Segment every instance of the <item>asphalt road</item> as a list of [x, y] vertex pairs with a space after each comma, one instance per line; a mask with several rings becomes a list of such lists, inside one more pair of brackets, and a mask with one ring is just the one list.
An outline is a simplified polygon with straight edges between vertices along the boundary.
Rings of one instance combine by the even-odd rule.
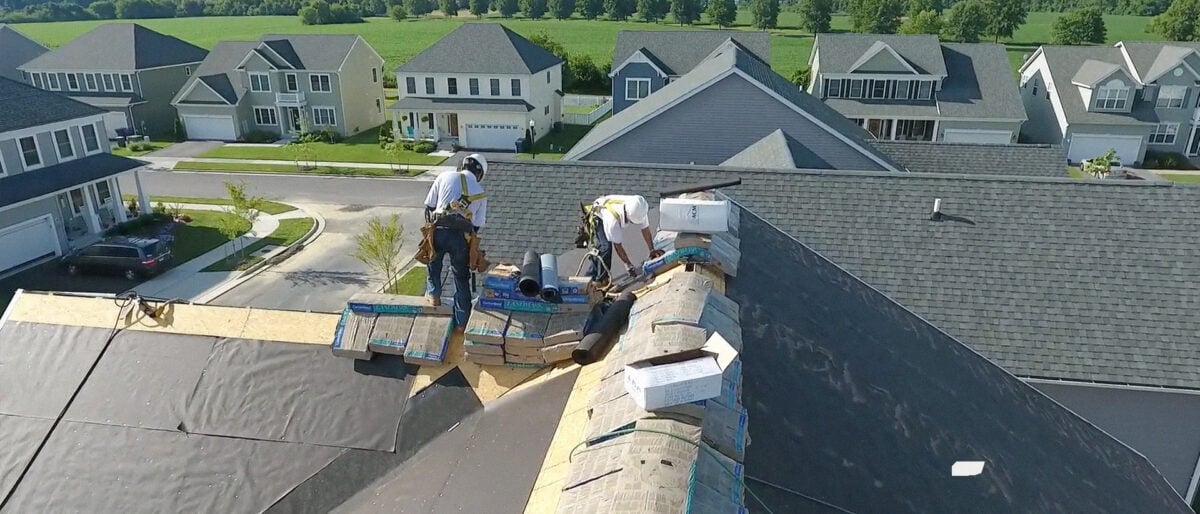
[[[140, 173], [143, 186], [150, 195], [182, 196], [216, 198], [227, 197], [223, 181], [246, 182], [250, 193], [265, 196], [270, 199], [311, 204], [420, 207], [429, 188], [429, 182], [420, 180], [359, 178], [355, 177], [305, 177], [232, 173], [147, 171], [143, 169]], [[125, 194], [135, 194], [136, 190], [131, 176], [121, 179], [121, 191]]]

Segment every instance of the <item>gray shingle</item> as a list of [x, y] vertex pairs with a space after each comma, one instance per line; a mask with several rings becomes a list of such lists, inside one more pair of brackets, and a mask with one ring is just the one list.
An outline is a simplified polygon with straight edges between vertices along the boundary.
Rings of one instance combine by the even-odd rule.
[[102, 114], [104, 111], [81, 102], [69, 98], [63, 94], [38, 89], [26, 84], [0, 77], [0, 133], [77, 118]]
[[0, 179], [0, 208], [46, 195], [72, 187], [108, 178], [139, 167], [145, 164], [141, 161], [113, 155], [108, 153], [101, 153], [29, 172], [13, 174]]
[[794, 141], [780, 130], [777, 130], [720, 164], [724, 166], [754, 168], [795, 168], [797, 164], [793, 156], [793, 145]]
[[1081, 84], [1087, 87], [1094, 87], [1101, 80], [1109, 76], [1116, 71], [1121, 69], [1121, 65], [1089, 59], [1081, 63], [1077, 72], [1072, 78], [1072, 83], [1077, 84]]
[[7, 78], [13, 80], [22, 80], [22, 75], [17, 68], [29, 61], [49, 51], [46, 47], [22, 34], [10, 25], [0, 23], [0, 46], [3, 50], [0, 54], [0, 78]]
[[1139, 80], [1144, 82], [1149, 77], [1154, 76], [1178, 64], [1178, 61], [1192, 51], [1200, 51], [1200, 42], [1182, 42], [1178, 41], [1166, 42], [1124, 41], [1118, 43], [1118, 47], [1124, 47], [1132, 62]]
[[236, 104], [247, 89], [238, 77], [237, 65], [260, 43], [256, 42], [223, 41], [216, 44], [200, 66], [193, 70], [192, 77], [183, 85], [173, 101], [178, 102], [181, 96], [191, 88], [194, 81], [201, 80], [231, 104]]
[[770, 46], [769, 33], [756, 31], [710, 30], [664, 30], [630, 31], [626, 30], [618, 33], [614, 49], [612, 64], [614, 68], [622, 64], [639, 49], [644, 50], [669, 74], [679, 76], [689, 72], [707, 58], [709, 54], [727, 40], [732, 39], [742, 45], [744, 49], [766, 62], [770, 64]]
[[561, 59], [498, 23], [464, 23], [396, 69], [397, 73], [484, 73], [524, 75], [541, 71], [561, 63]]
[[814, 47], [820, 46], [820, 51], [818, 56], [821, 73], [849, 73], [852, 67], [878, 42], [884, 43], [897, 53], [911, 66], [919, 72], [928, 74], [946, 76], [947, 72], [938, 38], [934, 35], [888, 35], [878, 34], [825, 33], [816, 35]]
[[26, 70], [99, 70], [128, 71], [200, 62], [205, 58], [207, 50], [172, 36], [165, 35], [136, 24], [123, 23], [105, 23], [59, 47], [34, 59], [21, 67]]
[[1134, 79], [1119, 49], [1113, 47], [1093, 46], [1055, 46], [1047, 45], [1040, 48], [1045, 57], [1067, 121], [1071, 124], [1093, 124], [1144, 125], [1157, 122], [1158, 118], [1154, 111], [1153, 106], [1145, 107], [1145, 102], [1137, 102], [1131, 114], [1096, 112], [1088, 112], [1076, 86], [1071, 82], [1085, 62], [1091, 60], [1117, 65], [1126, 76], [1122, 79], [1130, 83]]
[[358, 35], [344, 35], [328, 34], [326, 35], [265, 35], [260, 40], [296, 69], [319, 71], [338, 71], [356, 43], [367, 45]]
[[1042, 145], [1000, 145], [965, 143], [941, 143], [894, 141], [876, 141], [872, 143], [906, 169], [913, 172], [956, 174], [997, 174], [1000, 169], [1006, 175], [1053, 177], [1067, 177], [1066, 155], [1062, 146]]

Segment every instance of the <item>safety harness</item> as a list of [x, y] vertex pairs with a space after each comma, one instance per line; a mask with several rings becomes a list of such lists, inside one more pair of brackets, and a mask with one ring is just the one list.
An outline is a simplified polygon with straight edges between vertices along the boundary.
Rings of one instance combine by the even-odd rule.
[[[439, 226], [463, 230], [469, 232], [473, 228], [468, 226], [473, 218], [469, 208], [471, 203], [486, 198], [486, 193], [469, 194], [468, 183], [466, 176], [467, 171], [459, 172], [459, 177], [461, 192], [460, 198], [451, 202], [444, 211], [434, 212], [434, 223]], [[454, 218], [459, 218], [468, 222], [465, 224]]]
[[621, 213], [613, 206], [623, 205], [623, 200], [615, 199], [607, 199], [602, 202], [598, 200], [591, 205], [584, 208], [585, 212], [583, 226], [589, 242], [594, 246], [596, 241], [595, 235], [593, 218], [600, 215], [595, 209], [600, 208], [607, 209], [619, 222], [623, 219]]

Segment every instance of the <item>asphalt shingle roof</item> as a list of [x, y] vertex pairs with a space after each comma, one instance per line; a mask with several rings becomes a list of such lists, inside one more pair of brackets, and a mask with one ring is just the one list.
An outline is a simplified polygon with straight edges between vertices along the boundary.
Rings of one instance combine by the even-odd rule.
[[122, 23], [105, 23], [50, 52], [44, 54], [21, 67], [26, 70], [99, 70], [128, 71], [200, 62], [206, 57], [207, 50], [172, 36], [165, 35], [136, 24]]
[[210, 87], [219, 95], [232, 104], [236, 104], [248, 88], [240, 85], [237, 66], [246, 56], [258, 46], [258, 42], [225, 41], [216, 44], [203, 62], [193, 71], [192, 76], [181, 88], [174, 101], [179, 101], [180, 97], [191, 88], [193, 81], [200, 80]]
[[110, 177], [143, 166], [144, 162], [107, 153], [101, 153], [28, 172], [15, 174], [0, 178], [0, 207], [5, 207], [72, 187]]
[[887, 141], [874, 141], [874, 145], [906, 169], [913, 172], [952, 174], [997, 174], [1059, 178], [1068, 176], [1065, 151], [1061, 146], [1024, 144], [1020, 145], [1002, 145], [966, 143]]
[[0, 54], [0, 77], [16, 80], [22, 80], [21, 72], [16, 68], [36, 57], [49, 51], [46, 47], [22, 34], [10, 25], [0, 23], [0, 49], [4, 49]]
[[1137, 73], [1138, 80], [1144, 81], [1148, 78], [1178, 64], [1178, 61], [1192, 51], [1200, 51], [1200, 42], [1185, 42], [1173, 41], [1168, 43], [1160, 42], [1145, 42], [1123, 41], [1118, 44], [1123, 47], [1130, 58]]
[[1134, 79], [1119, 48], [1100, 46], [1059, 46], [1045, 45], [1040, 48], [1044, 55], [1067, 121], [1071, 124], [1093, 124], [1144, 125], [1148, 123], [1158, 123], [1152, 107], [1139, 109], [1136, 104], [1131, 114], [1097, 112], [1088, 112], [1086, 106], [1072, 81], [1084, 63], [1090, 60], [1103, 62], [1119, 66], [1125, 75], [1122, 80], [1130, 83]]
[[0, 133], [77, 118], [102, 114], [102, 110], [72, 99], [62, 94], [38, 89], [26, 84], [0, 77]]
[[329, 34], [325, 35], [267, 35], [259, 40], [286, 60], [288, 64], [297, 69], [320, 71], [338, 71], [357, 41], [365, 45], [365, 41], [360, 41], [361, 37], [353, 34], [345, 35]]
[[1089, 88], [1094, 86], [1101, 80], [1109, 76], [1116, 71], [1121, 69], [1121, 65], [1089, 59], [1080, 64], [1079, 70], [1072, 78], [1072, 83], [1077, 85], [1082, 84]]
[[818, 56], [820, 73], [833, 73], [840, 74], [849, 73], [854, 64], [869, 50], [879, 42], [886, 44], [918, 71], [930, 75], [947, 75], [947, 68], [942, 56], [942, 48], [936, 35], [890, 35], [880, 34], [822, 33], [815, 36], [814, 48], [820, 47]]
[[[1200, 187], [1064, 179], [871, 172], [742, 170], [725, 167], [635, 165], [589, 162], [496, 161], [489, 168], [489, 218], [487, 250], [497, 260], [518, 261], [529, 247], [545, 253], [570, 250], [580, 203], [613, 193], [646, 195], [655, 207], [661, 188], [742, 177], [743, 185], [728, 189], [729, 196], [1018, 376], [1200, 389], [1200, 317], [1194, 316], [1200, 295]], [[945, 221], [929, 220], [934, 198], [941, 198]]]
[[483, 73], [525, 75], [541, 71], [563, 62], [561, 59], [498, 23], [464, 23], [396, 69], [397, 73]]
[[742, 45], [744, 49], [766, 62], [770, 63], [770, 46], [769, 33], [761, 31], [704, 30], [663, 30], [631, 31], [626, 30], [618, 33], [612, 60], [614, 68], [623, 63], [638, 50], [644, 50], [669, 74], [679, 76], [687, 73], [706, 59], [710, 53], [727, 40], [732, 39]]
[[781, 130], [777, 130], [720, 164], [726, 166], [752, 168], [795, 168], [797, 164], [794, 155], [798, 151], [803, 151], [803, 147], [798, 144]]

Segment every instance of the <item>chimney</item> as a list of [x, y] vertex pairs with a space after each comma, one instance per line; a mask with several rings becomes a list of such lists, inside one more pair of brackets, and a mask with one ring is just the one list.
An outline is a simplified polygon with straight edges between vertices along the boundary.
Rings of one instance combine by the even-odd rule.
[[942, 200], [939, 198], [935, 198], [930, 219], [933, 221], [940, 221], [942, 217], [941, 206]]

